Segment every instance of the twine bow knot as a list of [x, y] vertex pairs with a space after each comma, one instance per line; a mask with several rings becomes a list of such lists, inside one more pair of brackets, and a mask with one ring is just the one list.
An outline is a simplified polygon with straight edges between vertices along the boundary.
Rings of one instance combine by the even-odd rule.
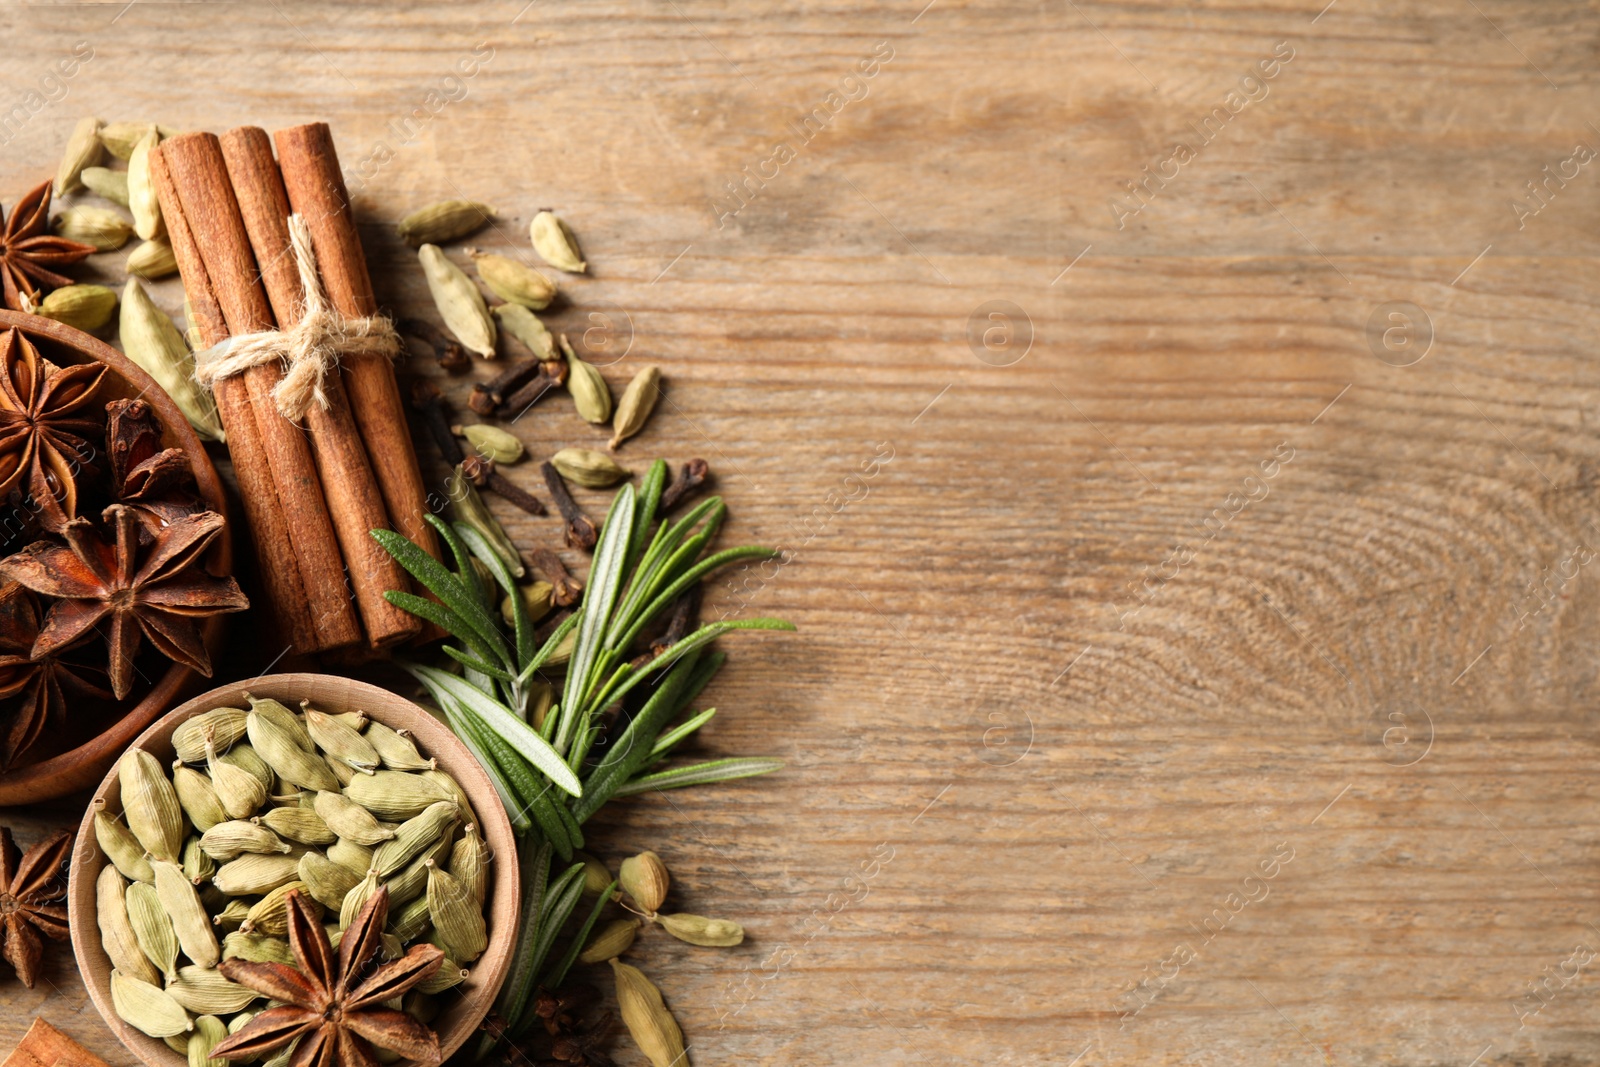
[[347, 318], [330, 306], [320, 280], [308, 227], [301, 216], [293, 213], [288, 220], [290, 245], [304, 293], [303, 315], [289, 330], [265, 331], [231, 337], [195, 355], [195, 379], [206, 388], [253, 367], [276, 360], [285, 364], [285, 375], [271, 392], [274, 404], [284, 417], [298, 422], [313, 403], [325, 410], [328, 406], [324, 382], [345, 357], [374, 355], [393, 360], [400, 352], [400, 338], [389, 320], [381, 315]]

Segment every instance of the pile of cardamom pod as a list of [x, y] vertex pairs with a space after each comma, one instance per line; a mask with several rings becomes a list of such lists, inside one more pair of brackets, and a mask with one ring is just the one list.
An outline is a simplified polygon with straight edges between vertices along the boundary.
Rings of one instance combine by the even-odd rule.
[[[186, 1055], [194, 1067], [226, 1067], [209, 1050], [267, 1006], [256, 991], [227, 980], [216, 967], [227, 958], [295, 965], [287, 938], [289, 895], [297, 891], [316, 903], [332, 945], [381, 886], [391, 895], [382, 958], [399, 958], [408, 944], [430, 941], [447, 956], [437, 973], [406, 995], [401, 1008], [429, 1026], [438, 1010], [434, 996], [469, 979], [468, 967], [488, 946], [483, 907], [489, 880], [489, 856], [468, 799], [456, 781], [421, 754], [409, 736], [356, 713], [327, 714], [305, 704], [298, 714], [276, 700], [249, 698], [250, 710], [221, 707], [186, 720], [172, 736], [177, 758], [169, 771], [147, 750], [129, 749], [118, 764], [123, 820], [100, 810], [94, 820], [97, 841], [109, 860], [97, 882], [97, 915], [103, 945], [114, 967], [111, 988], [115, 1010], [124, 1021]], [[293, 1046], [265, 1061], [269, 1067], [282, 1067]], [[399, 1058], [379, 1049], [379, 1060]]]

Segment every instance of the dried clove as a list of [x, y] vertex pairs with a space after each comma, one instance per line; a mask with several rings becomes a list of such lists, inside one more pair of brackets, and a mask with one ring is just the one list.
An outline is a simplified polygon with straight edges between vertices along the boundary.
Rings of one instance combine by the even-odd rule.
[[450, 372], [458, 372], [470, 366], [471, 362], [470, 354], [459, 342], [425, 320], [407, 318], [400, 320], [397, 325], [401, 332], [421, 340], [431, 348], [439, 365]]
[[541, 466], [541, 471], [548, 489], [565, 521], [564, 539], [567, 546], [589, 552], [595, 548], [598, 535], [595, 525], [584, 513], [571, 496], [564, 480], [557, 469], [547, 460]]
[[540, 372], [542, 366], [538, 360], [531, 359], [511, 365], [487, 381], [475, 384], [468, 401], [468, 406], [480, 415], [490, 415], [504, 402], [506, 394], [513, 391]]
[[686, 637], [697, 621], [701, 599], [701, 586], [697, 583], [678, 597], [674, 603], [665, 630], [651, 642], [650, 651], [651, 658], [659, 657], [668, 649]]
[[460, 465], [465, 458], [459, 443], [451, 431], [451, 421], [445, 407], [446, 402], [436, 385], [428, 379], [413, 381], [411, 389], [411, 406], [420, 414], [425, 425], [447, 464], [454, 466]]
[[543, 362], [538, 373], [506, 397], [496, 410], [495, 415], [501, 418], [515, 418], [549, 392], [561, 386], [567, 378], [565, 361], [553, 360]]
[[659, 509], [662, 514], [668, 513], [689, 497], [693, 495], [709, 481], [710, 473], [706, 461], [700, 458], [692, 458], [686, 462], [662, 493], [659, 503]]
[[494, 462], [482, 456], [468, 456], [461, 461], [460, 467], [464, 476], [477, 487], [485, 488], [532, 515], [543, 516], [548, 513], [542, 502], [512, 482], [497, 471]]
[[528, 558], [533, 568], [553, 587], [553, 603], [560, 607], [569, 607], [578, 601], [583, 588], [582, 584], [568, 572], [564, 563], [556, 552], [547, 548], [536, 548], [529, 551]]

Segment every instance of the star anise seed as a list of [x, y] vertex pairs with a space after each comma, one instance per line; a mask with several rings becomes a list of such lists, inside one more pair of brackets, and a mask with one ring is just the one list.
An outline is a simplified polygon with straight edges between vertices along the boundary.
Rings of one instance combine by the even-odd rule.
[[95, 450], [88, 439], [102, 434], [104, 425], [86, 412], [108, 369], [103, 364], [89, 363], [57, 368], [44, 359], [35, 345], [21, 332], [13, 328], [0, 335], [0, 495], [24, 484], [39, 508], [41, 525], [53, 533], [76, 515], [78, 474], [93, 461]]
[[110, 542], [85, 517], [70, 521], [61, 532], [65, 546], [41, 540], [0, 562], [0, 574], [54, 600], [31, 654], [36, 658], [72, 645], [105, 619], [109, 622], [109, 673], [115, 698], [123, 699], [133, 688], [134, 659], [143, 636], [166, 657], [210, 677], [211, 667], [199, 620], [215, 614], [245, 610], [249, 604], [233, 578], [211, 576], [200, 560], [225, 523], [221, 515], [209, 511], [175, 520], [156, 534], [148, 549], [140, 550], [140, 522], [131, 509], [115, 503], [104, 512], [113, 536]]
[[0, 771], [10, 766], [39, 739], [47, 721], [66, 722], [67, 714], [65, 691], [69, 690], [76, 696], [111, 701], [112, 693], [89, 681], [77, 672], [89, 669], [68, 663], [52, 653], [36, 660], [30, 657], [38, 635], [42, 613], [34, 594], [19, 583], [12, 582], [0, 587], [0, 701], [22, 696], [9, 730], [0, 741]]
[[70, 851], [72, 838], [69, 831], [61, 830], [30, 848], [20, 859], [9, 828], [0, 827], [0, 943], [0, 950], [25, 985], [32, 989], [36, 981], [43, 953], [42, 933], [55, 940], [65, 940], [69, 934], [67, 908], [56, 903], [67, 891], [58, 877]]
[[72, 284], [72, 280], [55, 272], [52, 268], [77, 263], [97, 251], [93, 246], [47, 233], [52, 182], [46, 181], [30, 191], [16, 203], [0, 234], [0, 293], [6, 307], [20, 311], [32, 310], [26, 304], [37, 304], [40, 290], [38, 282], [52, 288]]
[[288, 894], [289, 942], [299, 969], [282, 964], [226, 959], [218, 967], [225, 977], [281, 1003], [256, 1015], [249, 1024], [211, 1049], [212, 1057], [245, 1060], [260, 1057], [299, 1039], [288, 1067], [377, 1067], [373, 1045], [428, 1064], [439, 1064], [441, 1055], [436, 1032], [403, 1012], [382, 1007], [437, 972], [444, 956], [437, 947], [427, 944], [413, 946], [404, 956], [367, 972], [368, 965], [379, 950], [390, 898], [386, 888], [379, 888], [341, 937], [337, 959], [318, 917], [299, 892]]

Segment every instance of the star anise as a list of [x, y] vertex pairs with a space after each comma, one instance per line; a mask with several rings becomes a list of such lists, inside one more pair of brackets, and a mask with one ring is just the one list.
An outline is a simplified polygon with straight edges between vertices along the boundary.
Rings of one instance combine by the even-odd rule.
[[65, 940], [69, 934], [67, 908], [56, 903], [67, 891], [58, 877], [71, 849], [71, 834], [64, 829], [32, 847], [18, 860], [18, 852], [8, 828], [0, 827], [0, 938], [3, 942], [3, 955], [28, 988], [34, 987], [43, 953], [42, 933], [55, 940]]
[[114, 498], [134, 511], [142, 526], [141, 540], [146, 543], [177, 519], [206, 510], [192, 492], [193, 472], [186, 454], [179, 448], [162, 449], [160, 427], [149, 404], [141, 399], [116, 399], [107, 404], [107, 450], [109, 454]]
[[0, 577], [16, 581], [45, 596], [55, 598], [31, 653], [35, 659], [72, 645], [103, 620], [109, 620], [110, 679], [115, 697], [122, 700], [132, 689], [134, 665], [142, 634], [166, 657], [209, 677], [212, 669], [198, 620], [215, 614], [246, 610], [248, 602], [232, 577], [214, 577], [205, 571], [200, 558], [225, 524], [222, 516], [210, 511], [178, 519], [157, 533], [145, 551], [140, 548], [140, 521], [129, 508], [116, 503], [105, 510], [113, 536], [109, 543], [87, 518], [74, 519], [60, 531], [66, 545], [41, 540], [0, 562]]
[[9, 219], [0, 231], [0, 290], [5, 306], [18, 311], [32, 310], [24, 303], [37, 304], [40, 282], [52, 288], [72, 284], [71, 279], [54, 272], [51, 268], [77, 263], [96, 251], [93, 246], [47, 233], [51, 200], [51, 181], [46, 181], [33, 189], [14, 205]]
[[84, 669], [68, 663], [53, 654], [35, 660], [30, 657], [38, 635], [42, 613], [34, 594], [19, 583], [12, 582], [0, 587], [0, 700], [22, 696], [10, 729], [0, 741], [0, 770], [8, 767], [37, 741], [47, 721], [65, 722], [66, 716], [65, 689], [79, 696], [111, 701], [112, 693], [88, 681], [77, 672]]
[[288, 894], [289, 942], [299, 970], [284, 964], [225, 960], [218, 966], [224, 977], [282, 1003], [257, 1014], [249, 1024], [211, 1049], [212, 1057], [245, 1060], [258, 1058], [299, 1039], [288, 1067], [378, 1067], [372, 1045], [430, 1065], [440, 1063], [441, 1054], [436, 1033], [406, 1013], [383, 1007], [383, 1002], [399, 997], [436, 972], [445, 956], [433, 944], [414, 945], [406, 954], [367, 973], [368, 964], [379, 950], [389, 903], [388, 890], [380, 887], [341, 936], [337, 959], [318, 917], [299, 891]]
[[88, 438], [102, 433], [104, 424], [86, 412], [108, 369], [103, 364], [89, 363], [57, 368], [44, 359], [35, 345], [21, 332], [13, 328], [0, 335], [0, 495], [26, 480], [44, 528], [55, 532], [77, 513], [77, 478], [96, 454]]

